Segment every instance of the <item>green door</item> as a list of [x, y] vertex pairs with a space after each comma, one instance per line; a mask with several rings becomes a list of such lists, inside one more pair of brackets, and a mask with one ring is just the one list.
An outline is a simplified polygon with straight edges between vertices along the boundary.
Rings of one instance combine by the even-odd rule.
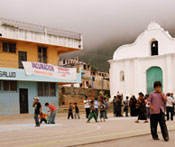
[[153, 85], [155, 81], [161, 81], [163, 85], [162, 71], [161, 68], [157, 67], [152, 67], [148, 69], [147, 72], [147, 94], [150, 94], [153, 90], [154, 92], [154, 88]]

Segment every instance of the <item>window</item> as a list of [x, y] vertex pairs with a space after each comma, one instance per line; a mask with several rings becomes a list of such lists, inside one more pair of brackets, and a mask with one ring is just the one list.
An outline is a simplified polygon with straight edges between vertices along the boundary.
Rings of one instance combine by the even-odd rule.
[[38, 47], [38, 61], [43, 63], [47, 63], [47, 48], [43, 47]]
[[3, 90], [6, 91], [17, 91], [17, 81], [3, 81]]
[[38, 85], [38, 96], [56, 96], [56, 84], [54, 83], [49, 83], [39, 82]]
[[95, 76], [96, 74], [96, 72], [91, 72], [91, 74]]
[[124, 71], [121, 71], [120, 74], [120, 81], [124, 81], [125, 80]]
[[22, 69], [24, 68], [22, 62], [23, 61], [27, 61], [27, 52], [19, 51], [18, 54], [18, 67]]
[[158, 41], [152, 41], [151, 44], [151, 56], [155, 56], [158, 55]]
[[86, 65], [83, 65], [84, 69], [85, 71], [86, 69]]
[[16, 53], [16, 43], [4, 42], [2, 44], [3, 52], [14, 53]]

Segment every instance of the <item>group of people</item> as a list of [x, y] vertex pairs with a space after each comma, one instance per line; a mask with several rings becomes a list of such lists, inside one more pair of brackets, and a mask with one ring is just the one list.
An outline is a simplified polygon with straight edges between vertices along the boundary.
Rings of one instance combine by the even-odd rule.
[[168, 141], [169, 139], [168, 130], [166, 125], [165, 116], [165, 112], [166, 110], [167, 120], [169, 120], [169, 112], [171, 115], [171, 120], [173, 120], [174, 110], [174, 103], [175, 105], [173, 94], [171, 93], [164, 94], [161, 89], [162, 89], [162, 85], [160, 81], [156, 81], [154, 84], [154, 91], [149, 95], [144, 95], [141, 91], [138, 95], [138, 99], [135, 98], [135, 96], [132, 96], [129, 101], [128, 99], [130, 98], [128, 97], [127, 96], [125, 101], [123, 101], [123, 95], [118, 95], [114, 97], [113, 106], [114, 104], [114, 115], [117, 116], [122, 116], [121, 109], [122, 111], [122, 106], [124, 106], [124, 110], [126, 114], [127, 117], [128, 115], [128, 110], [130, 106], [130, 112], [131, 116], [138, 116], [138, 119], [134, 122], [139, 123], [139, 120], [144, 120], [144, 123], [148, 123], [148, 119], [150, 119], [150, 124], [151, 132], [153, 140], [159, 140], [158, 133], [157, 135], [157, 130], [158, 122], [161, 128], [162, 135], [165, 141]]
[[[84, 102], [84, 106], [86, 114], [85, 113], [87, 120], [88, 124], [93, 117], [97, 123], [98, 121], [98, 115], [100, 118], [100, 122], [101, 121], [103, 120], [105, 123], [105, 119], [109, 118], [107, 116], [108, 105], [107, 100], [108, 99], [101, 97], [99, 98], [100, 100], [99, 102], [97, 97], [93, 100], [91, 100], [87, 97], [89, 96], [85, 96]], [[67, 119], [73, 118], [71, 119], [78, 119], [76, 118], [80, 119], [79, 107], [78, 106], [76, 102], [75, 101], [74, 106], [71, 102], [69, 105], [68, 111], [68, 115]], [[99, 115], [99, 110], [100, 112], [100, 117]]]
[[[171, 115], [171, 120], [173, 120], [174, 110], [174, 103], [175, 105], [173, 94], [167, 93], [167, 95], [166, 95], [161, 91], [162, 89], [162, 85], [160, 81], [156, 81], [154, 84], [154, 91], [149, 95], [144, 95], [141, 91], [138, 95], [138, 99], [137, 99], [133, 96], [132, 96], [129, 101], [129, 97], [126, 97], [126, 100], [123, 100], [123, 95], [120, 95], [118, 91], [117, 96], [114, 97], [113, 103], [114, 111], [114, 115], [117, 117], [122, 116], [122, 108], [124, 105], [124, 109], [126, 116], [127, 117], [128, 117], [129, 107], [130, 109], [130, 115], [133, 116], [138, 116], [138, 119], [134, 122], [139, 123], [139, 120], [144, 120], [145, 123], [148, 123], [148, 119], [150, 119], [150, 124], [151, 132], [153, 140], [159, 140], [158, 133], [157, 135], [157, 130], [158, 122], [161, 128], [162, 135], [165, 141], [169, 140], [168, 130], [166, 125], [165, 116], [165, 109], [166, 107], [167, 116], [167, 120], [169, 120], [169, 112]], [[101, 121], [105, 121], [105, 119], [109, 118], [107, 117], [108, 107], [109, 107], [106, 98], [102, 96], [98, 98], [91, 100], [86, 96], [85, 95], [84, 104], [85, 111], [86, 113], [87, 122], [88, 124], [93, 117], [97, 123], [98, 121], [98, 115]], [[34, 117], [36, 125], [36, 127], [39, 127], [43, 120], [45, 123], [54, 124], [55, 122], [56, 108], [52, 105], [48, 103], [45, 103], [45, 106], [49, 108], [50, 110], [49, 109], [50, 114], [48, 120], [44, 117], [48, 116], [42, 112], [42, 107], [38, 97], [34, 98], [33, 106], [35, 110], [35, 114]], [[73, 103], [70, 103], [68, 111], [68, 120], [71, 116], [72, 119], [76, 118], [80, 119], [79, 110], [77, 103], [71, 104]], [[100, 112], [100, 116], [99, 116], [99, 112]], [[73, 114], [74, 111], [74, 116]], [[39, 120], [40, 117], [40, 122]]]
[[50, 109], [47, 111], [51, 113], [48, 115], [42, 112], [42, 106], [40, 102], [39, 101], [39, 97], [35, 97], [33, 102], [34, 112], [34, 118], [36, 126], [36, 127], [40, 127], [40, 125], [43, 121], [47, 124], [55, 124], [56, 108], [52, 105], [48, 103], [45, 103], [45, 107], [47, 107]]
[[[108, 119], [107, 115], [108, 107], [107, 99], [103, 97], [100, 97], [99, 100], [100, 98], [99, 102], [97, 97], [96, 99], [95, 97], [95, 100], [90, 100], [87, 95], [86, 97], [85, 95], [84, 106], [86, 114], [87, 122], [88, 124], [93, 117], [97, 123], [98, 121], [98, 116], [101, 118], [100, 119], [101, 123], [103, 119], [104, 123], [106, 118], [107, 119]], [[99, 114], [99, 113], [100, 111], [100, 117]]]
[[[79, 109], [77, 104], [75, 101], [74, 105], [74, 107], [72, 103], [69, 104], [68, 115], [67, 119], [70, 119], [70, 116], [73, 120], [74, 118], [77, 119], [77, 118], [80, 119]], [[73, 114], [73, 110], [75, 109], [74, 116]]]

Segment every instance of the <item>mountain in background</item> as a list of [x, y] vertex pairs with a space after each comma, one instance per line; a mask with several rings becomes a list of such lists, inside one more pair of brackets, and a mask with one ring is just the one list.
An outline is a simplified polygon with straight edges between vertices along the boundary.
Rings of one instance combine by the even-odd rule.
[[97, 70], [101, 71], [105, 71], [108, 72], [110, 67], [108, 60], [111, 60], [113, 57], [114, 52], [115, 52], [118, 47], [124, 44], [132, 43], [133, 41], [133, 39], [127, 39], [129, 40], [114, 42], [115, 41], [109, 42], [110, 43], [104, 45], [104, 46], [92, 49], [87, 49], [86, 47], [81, 51], [70, 53], [66, 53], [68, 54], [61, 55], [61, 59], [66, 58], [66, 59], [71, 58], [78, 56], [80, 60], [90, 64], [91, 65], [95, 66]]

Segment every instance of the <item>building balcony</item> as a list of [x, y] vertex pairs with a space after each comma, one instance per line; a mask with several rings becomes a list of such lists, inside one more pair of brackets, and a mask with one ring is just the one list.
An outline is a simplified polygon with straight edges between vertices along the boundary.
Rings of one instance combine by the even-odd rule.
[[23, 41], [30, 42], [47, 45], [51, 45], [61, 47], [65, 47], [66, 52], [70, 51], [67, 49], [74, 50], [79, 50], [83, 49], [83, 45], [82, 36], [80, 33], [73, 32], [61, 30], [49, 27], [32, 24], [23, 22], [0, 18], [0, 38], [3, 39], [9, 39], [19, 41]]

